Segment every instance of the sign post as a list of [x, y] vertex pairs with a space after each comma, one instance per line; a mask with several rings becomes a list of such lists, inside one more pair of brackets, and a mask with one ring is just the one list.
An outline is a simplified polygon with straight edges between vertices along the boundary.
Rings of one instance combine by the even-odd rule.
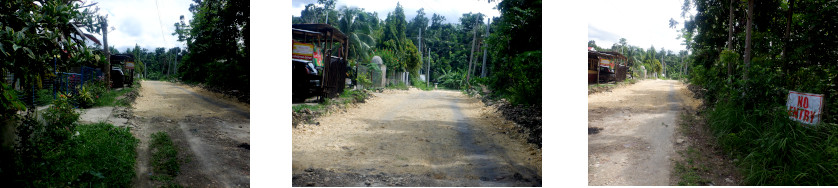
[[818, 94], [804, 93], [793, 91], [789, 91], [787, 103], [787, 110], [790, 119], [806, 124], [810, 125], [814, 125], [818, 123], [821, 119], [823, 104], [823, 94]]

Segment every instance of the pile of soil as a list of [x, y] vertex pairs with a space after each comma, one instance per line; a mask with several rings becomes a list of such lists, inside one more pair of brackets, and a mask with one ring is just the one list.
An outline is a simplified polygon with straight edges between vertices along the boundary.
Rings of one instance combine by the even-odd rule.
[[313, 111], [309, 109], [304, 109], [298, 112], [292, 112], [292, 124], [295, 129], [299, 124], [304, 123], [311, 123], [311, 122], [314, 118], [319, 117], [322, 113], [323, 115], [323, 111]]
[[515, 123], [515, 127], [510, 130], [526, 135], [528, 143], [536, 144], [541, 149], [542, 137], [542, 105], [513, 105], [505, 99], [496, 100], [498, 97], [487, 92], [483, 92], [483, 95], [478, 95], [486, 106], [493, 106], [496, 110], [501, 112], [504, 118]]
[[526, 134], [528, 143], [532, 143], [537, 145], [541, 149], [542, 137], [542, 105], [514, 105], [503, 99], [496, 102], [497, 108], [503, 115], [506, 119], [515, 122], [518, 129], [516, 131]]

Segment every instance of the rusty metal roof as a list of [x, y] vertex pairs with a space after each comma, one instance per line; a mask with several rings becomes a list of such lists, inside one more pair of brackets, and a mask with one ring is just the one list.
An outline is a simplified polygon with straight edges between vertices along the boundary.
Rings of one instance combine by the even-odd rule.
[[627, 57], [618, 52], [605, 52], [593, 51], [589, 51], [588, 55], [590, 59], [591, 58], [598, 58], [617, 59], [622, 59], [626, 60], [627, 58]]

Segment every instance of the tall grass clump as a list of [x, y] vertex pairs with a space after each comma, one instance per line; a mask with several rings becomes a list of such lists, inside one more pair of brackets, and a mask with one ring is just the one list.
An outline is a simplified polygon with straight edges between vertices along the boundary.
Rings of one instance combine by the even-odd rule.
[[708, 122], [712, 130], [718, 138], [720, 146], [726, 151], [732, 154], [733, 159], [738, 159], [737, 163], [744, 176], [744, 182], [749, 185], [838, 185], [838, 125], [829, 123], [823, 123], [813, 126], [800, 124], [789, 119], [784, 107], [778, 105], [773, 108], [752, 110], [747, 112], [743, 109], [743, 105], [738, 105], [734, 102], [721, 102], [708, 112]]

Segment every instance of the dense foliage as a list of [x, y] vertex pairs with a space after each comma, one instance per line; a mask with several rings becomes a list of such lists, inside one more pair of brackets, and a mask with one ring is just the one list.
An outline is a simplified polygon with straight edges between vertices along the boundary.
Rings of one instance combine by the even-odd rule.
[[[834, 170], [838, 165], [838, 146], [836, 126], [838, 119], [837, 113], [838, 75], [838, 37], [834, 33], [838, 28], [838, 2], [832, 1], [806, 0], [729, 1], [723, 0], [685, 0], [684, 9], [696, 8], [697, 14], [686, 22], [682, 31], [686, 45], [692, 50], [690, 76], [691, 82], [706, 89], [705, 102], [709, 104], [708, 119], [722, 146], [733, 153], [733, 157], [740, 159], [739, 165], [744, 173], [746, 183], [753, 185], [838, 185], [838, 173]], [[812, 127], [789, 121], [785, 106], [788, 91], [824, 94], [822, 123]]]
[[[448, 23], [445, 17], [436, 13], [426, 13], [424, 8], [418, 9], [415, 18], [406, 18], [401, 3], [396, 3], [395, 9], [387, 14], [386, 20], [378, 20], [377, 13], [366, 12], [361, 8], [342, 7], [335, 11], [335, 0], [318, 0], [318, 2], [307, 5], [299, 17], [292, 17], [293, 24], [308, 23], [327, 23], [339, 29], [350, 38], [350, 62], [356, 62], [360, 65], [368, 65], [372, 56], [380, 56], [387, 67], [388, 76], [393, 77], [395, 72], [410, 72], [410, 82], [416, 87], [419, 74], [428, 75], [430, 65], [430, 81], [451, 89], [466, 89], [473, 84], [485, 84], [499, 95], [521, 104], [540, 104], [541, 98], [541, 1], [504, 0], [499, 3], [501, 18], [496, 17], [489, 27], [484, 14], [476, 13], [467, 13], [455, 19], [459, 22]], [[487, 78], [479, 78], [483, 70], [483, 52], [487, 47], [489, 51], [486, 67]], [[487, 26], [493, 30], [489, 37], [485, 33]], [[360, 78], [368, 79], [370, 75], [359, 75]]]
[[541, 104], [542, 96], [542, 62], [541, 58], [542, 40], [542, 12], [541, 1], [509, 0], [505, 0], [497, 4], [502, 16], [494, 20], [493, 28], [495, 32], [490, 35], [488, 43], [492, 59], [492, 66], [490, 78], [492, 87], [506, 97], [511, 99], [511, 102], [518, 104]]
[[173, 34], [178, 36], [180, 42], [186, 42], [188, 53], [184, 55], [182, 61], [178, 67], [178, 73], [183, 81], [189, 82], [204, 83], [209, 86], [229, 90], [237, 90], [243, 93], [250, 93], [250, 80], [249, 72], [250, 68], [249, 43], [250, 26], [249, 17], [250, 1], [208, 0], [195, 0], [188, 10], [193, 13], [193, 18], [188, 25], [182, 21], [175, 24], [177, 31]]
[[[75, 1], [53, 1], [12, 0], [0, 2], [0, 60], [0, 77], [6, 77], [9, 72], [20, 82], [18, 86], [30, 88], [40, 88], [44, 79], [54, 71], [53, 64], [54, 59], [58, 59], [56, 67], [60, 70], [65, 70], [69, 67], [83, 65], [98, 65], [104, 63], [104, 58], [94, 53], [95, 49], [87, 46], [84, 42], [90, 35], [81, 31], [94, 32], [101, 32], [101, 26], [95, 16], [96, 11], [85, 4]], [[4, 87], [0, 91], [4, 96], [0, 102], [0, 108], [5, 112], [23, 109], [21, 105], [17, 104], [15, 99], [9, 98], [13, 91]], [[34, 89], [24, 91], [28, 94], [34, 94]], [[10, 118], [4, 112], [3, 119]]]

